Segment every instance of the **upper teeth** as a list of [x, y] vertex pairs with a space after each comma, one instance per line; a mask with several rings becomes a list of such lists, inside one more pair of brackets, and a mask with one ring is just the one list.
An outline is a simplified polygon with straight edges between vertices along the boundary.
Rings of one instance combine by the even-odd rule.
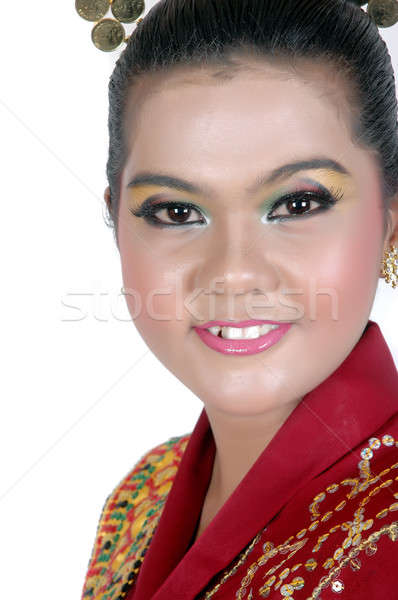
[[226, 327], [214, 326], [207, 329], [213, 334], [217, 336], [221, 330], [222, 338], [231, 339], [254, 339], [266, 334], [272, 330], [278, 328], [279, 326], [275, 324], [266, 324], [259, 326], [254, 326], [241, 328], [231, 327]]

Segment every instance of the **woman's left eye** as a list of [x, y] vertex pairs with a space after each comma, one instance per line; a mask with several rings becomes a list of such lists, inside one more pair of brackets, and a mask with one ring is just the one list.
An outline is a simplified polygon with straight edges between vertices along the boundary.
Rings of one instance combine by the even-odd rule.
[[[164, 202], [158, 202], [151, 204], [145, 204], [135, 211], [131, 210], [134, 215], [138, 217], [144, 217], [145, 220], [152, 225], [163, 227], [180, 227], [186, 225], [203, 224], [207, 223], [200, 210], [190, 203]], [[189, 220], [193, 212], [199, 215], [200, 219], [198, 220]], [[164, 217], [160, 219], [159, 214]]]
[[[321, 190], [319, 191], [299, 191], [293, 192], [284, 196], [275, 202], [267, 216], [267, 221], [284, 221], [309, 216], [331, 208], [337, 201], [341, 199], [343, 195], [342, 190], [337, 190], [331, 193]], [[270, 216], [278, 207], [286, 205], [286, 212], [278, 215]], [[320, 205], [314, 210], [308, 210], [314, 202]]]

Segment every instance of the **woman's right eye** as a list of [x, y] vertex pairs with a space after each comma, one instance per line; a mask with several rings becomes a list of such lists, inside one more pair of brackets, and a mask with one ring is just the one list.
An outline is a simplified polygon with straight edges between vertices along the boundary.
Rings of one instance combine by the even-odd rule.
[[[138, 217], [143, 217], [149, 224], [160, 227], [179, 227], [191, 225], [205, 224], [207, 222], [197, 207], [190, 203], [176, 202], [167, 202], [145, 203], [137, 210], [130, 209], [133, 214]], [[194, 211], [199, 215], [200, 220], [188, 220]]]

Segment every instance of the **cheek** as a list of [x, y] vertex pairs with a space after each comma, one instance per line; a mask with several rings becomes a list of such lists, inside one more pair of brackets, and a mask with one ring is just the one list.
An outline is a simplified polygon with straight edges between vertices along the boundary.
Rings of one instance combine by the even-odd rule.
[[128, 309], [136, 327], [144, 340], [157, 356], [169, 352], [170, 340], [179, 331], [183, 332], [186, 327], [183, 320], [178, 320], [178, 297], [177, 292], [182, 281], [182, 264], [176, 260], [174, 254], [163, 245], [151, 243], [141, 223], [132, 220], [123, 201], [120, 206], [119, 225], [119, 249], [120, 253], [123, 284], [127, 292], [125, 297]]
[[156, 253], [150, 253], [145, 245], [132, 239], [127, 239], [120, 236], [119, 243], [123, 281], [123, 285], [128, 293], [125, 297], [130, 314], [138, 331], [155, 354], [161, 352], [170, 343], [171, 335], [176, 333], [176, 329], [183, 330], [185, 326], [183, 320], [177, 320], [178, 314], [178, 291], [181, 278], [180, 271], [174, 263]]
[[[330, 289], [330, 297], [326, 294], [317, 296], [317, 315], [328, 319], [332, 317], [332, 296], [335, 306], [334, 314], [340, 322], [362, 322], [369, 315], [378, 283], [379, 271], [378, 257], [380, 253], [380, 247], [382, 236], [382, 213], [376, 208], [375, 203], [369, 202], [348, 211], [344, 219], [340, 221], [338, 236], [335, 229], [326, 234], [319, 246], [319, 261], [312, 261], [312, 272], [317, 274], [314, 287], [320, 292], [325, 288]], [[365, 211], [364, 206], [369, 207]]]
[[378, 282], [380, 267], [379, 260], [383, 235], [383, 214], [376, 206], [374, 201], [368, 204], [369, 210], [357, 210], [350, 223], [348, 223], [349, 233], [345, 238], [342, 248], [345, 256], [341, 255], [341, 282], [344, 287], [342, 291], [353, 311], [357, 308], [363, 307], [370, 312]]

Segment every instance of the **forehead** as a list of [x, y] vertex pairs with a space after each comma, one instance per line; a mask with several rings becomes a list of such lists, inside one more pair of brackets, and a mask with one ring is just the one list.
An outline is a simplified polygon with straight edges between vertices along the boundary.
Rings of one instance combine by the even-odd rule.
[[226, 66], [220, 65], [201, 67], [178, 66], [164, 73], [148, 74], [141, 77], [131, 89], [128, 100], [125, 124], [128, 147], [127, 167], [132, 161], [135, 165], [148, 162], [152, 166], [158, 165], [163, 167], [203, 162], [218, 168], [232, 160], [242, 165], [255, 161], [256, 157], [281, 159], [319, 152], [331, 151], [339, 155], [353, 151], [351, 124], [353, 113], [352, 91], [346, 80], [331, 66], [306, 60], [294, 65], [290, 62], [270, 62], [255, 59], [248, 61], [236, 61]]

